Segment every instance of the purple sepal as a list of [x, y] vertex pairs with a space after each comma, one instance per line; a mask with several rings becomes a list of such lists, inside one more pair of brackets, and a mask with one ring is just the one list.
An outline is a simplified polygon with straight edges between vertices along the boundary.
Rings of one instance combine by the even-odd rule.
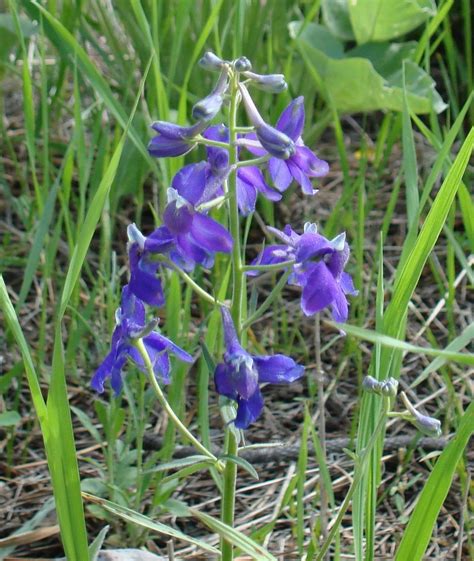
[[227, 308], [221, 308], [225, 345], [224, 362], [217, 365], [214, 376], [217, 392], [222, 395], [237, 402], [237, 415], [234, 423], [237, 428], [245, 429], [260, 416], [263, 406], [263, 399], [259, 387], [259, 383], [289, 383], [301, 377], [304, 372], [304, 367], [300, 366], [292, 359], [283, 355], [261, 356], [250, 355], [240, 344], [230, 312]]
[[[111, 350], [93, 375], [91, 382], [91, 387], [100, 393], [104, 391], [105, 381], [110, 378], [112, 387], [116, 395], [120, 393], [123, 384], [122, 371], [128, 358], [143, 372], [145, 368], [142, 357], [134, 345], [134, 340], [147, 328], [144, 305], [131, 291], [128, 284], [122, 290], [121, 306], [116, 313], [116, 325], [112, 337]], [[179, 359], [188, 362], [192, 362], [192, 357], [182, 349], [156, 331], [152, 331], [142, 339], [153, 367], [153, 373], [165, 383], [169, 382], [169, 352], [176, 355]]]

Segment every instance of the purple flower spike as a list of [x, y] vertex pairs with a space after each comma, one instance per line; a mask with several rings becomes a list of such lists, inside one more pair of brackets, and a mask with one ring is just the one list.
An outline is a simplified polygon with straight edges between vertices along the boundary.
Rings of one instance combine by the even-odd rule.
[[294, 179], [301, 186], [304, 193], [310, 195], [315, 194], [310, 178], [317, 178], [325, 176], [330, 169], [327, 162], [318, 158], [310, 149], [305, 146], [301, 136], [304, 126], [305, 117], [303, 97], [298, 97], [292, 101], [282, 113], [276, 125], [275, 130], [288, 137], [294, 142], [295, 150], [285, 159], [268, 149], [268, 146], [263, 143], [257, 128], [257, 135], [252, 134], [245, 137], [251, 141], [258, 138], [264, 149], [253, 146], [250, 142], [247, 149], [256, 155], [263, 156], [267, 152], [276, 157], [271, 157], [267, 165], [274, 184], [279, 191], [285, 191]]
[[197, 144], [192, 140], [205, 129], [206, 124], [203, 120], [190, 127], [185, 127], [163, 121], [157, 121], [150, 126], [159, 134], [151, 140], [148, 145], [148, 152], [155, 157], [175, 157], [183, 155], [192, 150]]
[[[303, 313], [309, 316], [321, 311], [331, 305], [333, 319], [338, 322], [346, 322], [348, 315], [348, 304], [346, 295], [357, 295], [358, 291], [354, 287], [351, 276], [343, 271], [348, 261], [350, 252], [349, 247], [345, 240], [345, 234], [341, 234], [332, 240], [327, 239], [318, 233], [316, 225], [307, 223], [303, 234], [299, 235], [288, 225], [281, 231], [274, 228], [268, 228], [284, 243], [266, 247], [252, 265], [271, 265], [291, 261], [291, 273], [288, 283], [303, 287], [301, 306]], [[254, 271], [250, 274], [254, 276], [259, 272]]]
[[264, 356], [256, 356], [248, 354], [240, 345], [230, 313], [227, 308], [221, 308], [226, 351], [224, 355], [224, 362], [216, 367], [214, 379], [218, 393], [237, 402], [237, 415], [234, 423], [237, 428], [245, 429], [260, 416], [264, 403], [259, 387], [261, 383], [273, 383], [278, 384], [289, 383], [301, 377], [304, 372], [304, 367], [298, 364], [291, 358], [281, 354]]
[[112, 387], [116, 395], [120, 393], [123, 384], [122, 371], [128, 358], [142, 371], [146, 372], [145, 364], [140, 354], [134, 345], [135, 339], [142, 338], [143, 342], [151, 361], [155, 375], [165, 383], [169, 383], [170, 364], [168, 353], [176, 355], [181, 361], [192, 362], [193, 358], [170, 340], [153, 329], [155, 322], [146, 325], [145, 308], [143, 304], [131, 291], [128, 284], [122, 290], [121, 306], [116, 313], [116, 325], [112, 337], [111, 350], [94, 374], [91, 383], [92, 388], [102, 394], [106, 379], [110, 378]]

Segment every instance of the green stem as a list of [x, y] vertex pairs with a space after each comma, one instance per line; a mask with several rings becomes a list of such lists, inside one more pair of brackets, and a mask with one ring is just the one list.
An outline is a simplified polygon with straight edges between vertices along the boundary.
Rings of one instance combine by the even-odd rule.
[[[231, 146], [229, 153], [229, 164], [232, 170], [228, 179], [229, 203], [229, 221], [230, 231], [233, 238], [232, 267], [233, 283], [232, 306], [231, 312], [237, 333], [241, 332], [241, 321], [244, 304], [245, 281], [242, 261], [239, 211], [237, 201], [237, 175], [238, 149], [235, 143], [237, 137], [236, 122], [238, 102], [238, 75], [234, 74], [231, 79], [231, 98], [229, 114], [229, 138]], [[222, 510], [221, 517], [223, 522], [232, 527], [234, 523], [236, 473], [236, 463], [227, 461], [224, 473], [224, 489], [222, 499]], [[225, 454], [237, 455], [237, 443], [235, 435], [227, 427], [226, 431]], [[221, 561], [233, 561], [233, 545], [228, 541], [221, 539]]]
[[253, 314], [244, 321], [242, 325], [242, 329], [244, 330], [248, 328], [259, 319], [272, 304], [280, 293], [287, 281], [292, 271], [288, 269], [282, 276], [274, 287], [270, 293], [261, 305]]
[[376, 427], [366, 447], [360, 455], [356, 463], [352, 482], [345, 498], [341, 506], [333, 524], [331, 524], [331, 529], [317, 556], [316, 561], [321, 561], [325, 556], [335, 536], [338, 531], [343, 518], [349, 506], [353, 496], [360, 482], [364, 475], [367, 461], [380, 435], [383, 431], [385, 427], [387, 414], [390, 407], [390, 398], [384, 398], [384, 404]]
[[225, 307], [227, 305], [225, 303], [214, 297], [207, 292], [196, 283], [187, 273], [177, 266], [169, 259], [165, 256], [160, 255], [158, 260], [174, 270], [202, 299], [210, 303], [210, 304], [217, 305], [221, 307]]
[[229, 144], [224, 142], [211, 140], [201, 136], [196, 136], [193, 140], [198, 142], [199, 144], [221, 148], [228, 150], [231, 148]]
[[269, 160], [271, 156], [270, 155], [266, 155], [261, 157], [249, 160], [243, 160], [239, 162], [235, 163], [237, 168], [251, 166], [255, 166], [260, 164], [265, 163]]
[[141, 356], [144, 362], [147, 373], [153, 389], [160, 404], [166, 412], [171, 421], [174, 423], [177, 429], [185, 439], [189, 440], [197, 450], [217, 463], [217, 458], [205, 446], [200, 443], [181, 421], [171, 407], [162, 391], [156, 378], [154, 373], [152, 364], [142, 339], [136, 339], [135, 345]]
[[259, 271], [263, 272], [272, 271], [277, 271], [288, 267], [294, 265], [295, 261], [293, 260], [283, 261], [283, 262], [266, 265], [257, 265], [259, 264], [251, 265], [247, 265], [243, 266], [243, 271]]

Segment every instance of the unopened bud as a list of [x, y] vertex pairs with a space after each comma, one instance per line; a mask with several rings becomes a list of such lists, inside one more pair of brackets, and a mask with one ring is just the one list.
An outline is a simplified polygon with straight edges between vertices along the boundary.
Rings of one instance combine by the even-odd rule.
[[365, 376], [363, 380], [362, 385], [364, 390], [370, 393], [379, 393], [379, 383], [376, 379], [371, 376]]
[[438, 420], [432, 417], [424, 415], [417, 411], [409, 401], [405, 393], [401, 391], [401, 397], [407, 409], [411, 416], [409, 420], [419, 431], [430, 436], [441, 436], [441, 422]]
[[429, 436], [439, 437], [441, 434], [441, 423], [439, 420], [429, 416], [423, 415], [417, 412], [417, 414], [412, 421], [413, 425], [421, 432]]
[[380, 393], [385, 396], [394, 398], [397, 394], [398, 385], [398, 381], [394, 378], [391, 377], [379, 383]]
[[216, 55], [210, 51], [207, 51], [203, 56], [198, 63], [203, 69], [211, 71], [220, 71], [224, 63], [225, 62]]
[[250, 61], [247, 57], [243, 56], [240, 57], [234, 61], [234, 67], [236, 71], [241, 72], [246, 72], [251, 70], [252, 66], [251, 62]]
[[288, 86], [287, 85], [284, 75], [280, 74], [275, 74], [261, 75], [250, 72], [246, 72], [245, 75], [246, 77], [251, 79], [254, 86], [260, 89], [269, 93], [280, 93], [286, 90]]
[[262, 145], [271, 155], [280, 159], [287, 159], [295, 153], [296, 148], [293, 140], [284, 133], [265, 123], [264, 123], [257, 127], [256, 128], [256, 134], [258, 139]]
[[200, 121], [208, 121], [212, 119], [216, 116], [220, 109], [222, 105], [223, 101], [223, 97], [219, 94], [210, 94], [210, 95], [199, 101], [193, 106], [192, 113], [193, 118]]

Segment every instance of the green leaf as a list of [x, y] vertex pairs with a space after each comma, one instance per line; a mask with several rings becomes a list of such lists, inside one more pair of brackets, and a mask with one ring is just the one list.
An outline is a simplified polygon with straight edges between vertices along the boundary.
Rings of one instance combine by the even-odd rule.
[[[468, 346], [474, 340], [474, 323], [469, 324], [463, 332], [457, 337], [445, 348], [445, 352], [456, 352]], [[409, 387], [414, 388], [427, 378], [430, 374], [440, 369], [448, 361], [444, 356], [438, 356], [429, 364]]]
[[16, 411], [8, 411], [0, 413], [0, 427], [5, 427], [14, 426], [18, 424], [21, 420], [21, 418], [20, 414]]
[[200, 511], [190, 508], [190, 514], [199, 520], [212, 530], [255, 560], [260, 561], [276, 561], [275, 557], [254, 541], [237, 530], [229, 526], [217, 519]]
[[[0, 32], [1, 36], [0, 47], [0, 64], [7, 60], [8, 55], [18, 42], [18, 38], [15, 25], [13, 14], [0, 13]], [[19, 26], [23, 37], [28, 38], [37, 32], [37, 25], [34, 23], [23, 17], [19, 17], [18, 20]]]
[[333, 35], [343, 40], [350, 41], [355, 39], [354, 33], [351, 22], [349, 13], [348, 0], [322, 0], [322, 6], [323, 22], [329, 29]]
[[352, 335], [360, 339], [369, 341], [382, 346], [409, 352], [439, 357], [444, 361], [453, 361], [469, 365], [474, 365], [474, 354], [469, 353], [460, 353], [450, 349], [437, 349], [429, 347], [421, 347], [412, 344], [378, 332], [356, 326], [345, 324], [339, 324], [332, 322], [327, 322], [336, 328], [344, 330], [347, 334]]
[[435, 523], [453, 480], [455, 473], [456, 467], [469, 440], [474, 431], [474, 402], [471, 403], [460, 421], [459, 428], [454, 438], [440, 455], [419, 497], [414, 511], [411, 516], [396, 554], [395, 561], [421, 561], [429, 543]]
[[405, 60], [405, 74], [408, 106], [413, 113], [427, 113], [434, 109], [439, 114], [446, 106], [435, 89], [435, 83], [427, 73], [406, 57], [413, 53], [413, 44], [394, 45], [387, 43], [380, 45], [366, 45], [345, 53], [341, 42], [322, 26], [310, 22], [300, 33], [301, 22], [291, 22], [289, 26], [290, 33], [301, 53], [311, 76], [320, 90], [336, 108], [340, 112], [349, 112], [372, 111], [378, 109], [403, 111], [403, 76], [401, 62]]
[[204, 455], [192, 455], [192, 456], [181, 458], [160, 464], [152, 469], [146, 471], [146, 473], [165, 471], [174, 469], [178, 469], [189, 466], [199, 463], [203, 463], [213, 464], [214, 462], [208, 457]]
[[107, 525], [102, 529], [90, 545], [89, 548], [89, 557], [90, 561], [96, 561], [97, 559], [110, 526]]
[[433, 0], [363, 0], [351, 1], [347, 0], [350, 19], [356, 39], [359, 44], [371, 41], [384, 41], [399, 37], [414, 29], [429, 18], [436, 14], [436, 6]]
[[226, 454], [226, 455], [219, 456], [220, 461], [221, 460], [229, 461], [241, 467], [257, 480], [259, 479], [258, 473], [252, 465], [248, 461], [241, 457], [236, 456], [231, 454]]
[[217, 549], [203, 541], [192, 537], [176, 529], [162, 523], [156, 522], [142, 514], [108, 500], [82, 492], [84, 499], [99, 505], [113, 514], [127, 521], [156, 532], [191, 544], [211, 553], [215, 554], [219, 553]]

